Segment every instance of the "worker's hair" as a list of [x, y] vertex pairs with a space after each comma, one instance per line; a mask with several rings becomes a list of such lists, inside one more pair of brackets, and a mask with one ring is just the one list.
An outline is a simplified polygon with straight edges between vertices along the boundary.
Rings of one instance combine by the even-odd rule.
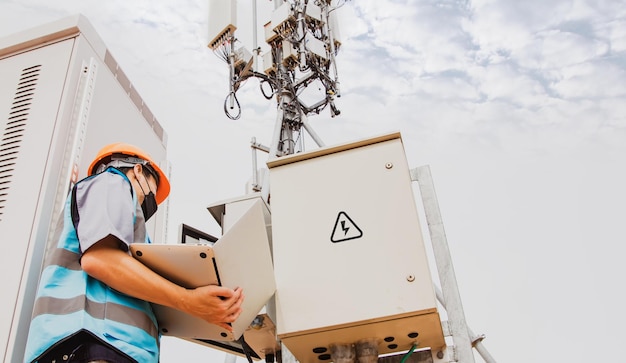
[[[151, 175], [155, 180], [158, 188], [159, 183], [159, 179], [157, 174], [149, 165], [145, 164], [146, 165], [142, 165], [142, 174], [147, 178]], [[127, 175], [128, 171], [134, 168], [132, 167], [118, 167], [120, 168], [116, 168], [119, 170], [126, 175]]]

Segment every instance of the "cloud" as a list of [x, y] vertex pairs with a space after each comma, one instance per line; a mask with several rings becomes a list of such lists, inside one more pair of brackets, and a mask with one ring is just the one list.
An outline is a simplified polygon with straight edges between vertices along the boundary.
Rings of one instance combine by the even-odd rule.
[[604, 60], [593, 63], [585, 63], [563, 68], [562, 73], [562, 79], [555, 83], [555, 90], [564, 97], [571, 99], [583, 99], [598, 100], [608, 98], [623, 98], [626, 94], [626, 70], [609, 61]]
[[[549, 296], [551, 309], [576, 299], [599, 304], [598, 321], [615, 321], [609, 302], [625, 300], [611, 293], [612, 280], [605, 276], [621, 276], [619, 237], [624, 233], [619, 223], [626, 217], [623, 167], [626, 150], [626, 8], [621, 0], [471, 0], [353, 0], [339, 9], [341, 47], [337, 57], [342, 96], [335, 101], [342, 115], [332, 119], [327, 110], [308, 119], [327, 145], [401, 130], [410, 166], [431, 164], [457, 268], [470, 321], [485, 325], [496, 358], [514, 362], [531, 361], [534, 355], [550, 360], [579, 361], [580, 351], [545, 351], [538, 344], [519, 357], [510, 337], [521, 340], [539, 330], [541, 339], [553, 337], [555, 327], [571, 324], [565, 314], [546, 317], [537, 296]], [[86, 15], [171, 137], [168, 151], [174, 170], [171, 215], [172, 224], [183, 221], [215, 233], [205, 210], [207, 203], [243, 193], [243, 183], [250, 177], [250, 138], [268, 146], [276, 119], [276, 102], [262, 97], [257, 80], [251, 79], [237, 91], [243, 116], [235, 122], [224, 116], [223, 103], [228, 91], [228, 68], [207, 46], [207, 2], [165, 0], [160, 2], [4, 0], [0, 4], [0, 32], [19, 30], [80, 11]], [[242, 44], [251, 47], [243, 15], [238, 30]], [[610, 294], [603, 300], [580, 295], [579, 290]], [[588, 322], [591, 331], [605, 331], [603, 323]], [[551, 293], [556, 285], [565, 292], [560, 297]], [[617, 343], [618, 333], [608, 336], [608, 344]], [[569, 316], [575, 315], [579, 305], [572, 305]], [[588, 360], [599, 360], [596, 349]], [[490, 296], [491, 304], [484, 304], [483, 296]], [[585, 268], [590, 260], [598, 269]], [[275, 2], [259, 2], [273, 7]]]

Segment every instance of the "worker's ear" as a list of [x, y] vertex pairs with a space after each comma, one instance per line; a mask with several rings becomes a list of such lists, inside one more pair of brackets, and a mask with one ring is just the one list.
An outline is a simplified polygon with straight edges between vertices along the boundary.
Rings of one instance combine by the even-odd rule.
[[135, 180], [138, 182], [140, 181], [139, 176], [142, 172], [142, 166], [139, 164], [135, 164], [133, 167], [126, 172], [126, 176], [132, 181]]
[[133, 166], [133, 170], [135, 178], [139, 181], [139, 175], [141, 175], [142, 171], [142, 165], [140, 164], [136, 164]]

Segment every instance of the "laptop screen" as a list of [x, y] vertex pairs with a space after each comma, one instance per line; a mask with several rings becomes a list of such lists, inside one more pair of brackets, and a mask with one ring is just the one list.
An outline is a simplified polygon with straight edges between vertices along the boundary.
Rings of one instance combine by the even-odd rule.
[[187, 225], [184, 223], [180, 225], [179, 234], [179, 243], [198, 244], [206, 244], [213, 245], [218, 239], [218, 238]]

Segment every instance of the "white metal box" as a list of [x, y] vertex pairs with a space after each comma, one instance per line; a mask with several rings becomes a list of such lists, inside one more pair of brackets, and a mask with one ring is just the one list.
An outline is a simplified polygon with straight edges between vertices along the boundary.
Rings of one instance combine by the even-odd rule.
[[411, 184], [411, 180], [400, 134], [394, 133], [369, 139], [280, 158], [269, 162], [271, 192], [270, 196], [275, 276], [277, 286], [276, 301], [277, 335], [300, 362], [306, 363], [329, 359], [330, 343], [354, 343], [360, 339], [378, 338], [380, 354], [409, 349], [417, 341], [420, 347], [440, 348], [445, 345], [431, 277]]
[[271, 50], [262, 55], [263, 66], [265, 74], [269, 75], [275, 72], [276, 72], [276, 66], [273, 59], [273, 55]]
[[329, 14], [329, 21], [328, 19], [329, 25], [329, 30], [331, 33], [331, 38], [333, 39], [334, 45], [335, 48], [339, 48], [342, 42], [341, 40], [341, 36], [340, 31], [339, 22], [337, 18], [337, 13], [338, 12], [334, 11], [330, 13]]
[[[35, 293], [47, 244], [51, 239], [63, 204], [72, 183], [86, 175], [86, 170], [99, 149], [106, 144], [119, 141], [133, 143], [150, 153], [155, 160], [166, 160], [166, 135], [160, 125], [84, 16], [76, 15], [0, 39], [0, 134], [0, 236], [7, 247], [0, 256], [0, 261], [4, 274], [0, 287], [3, 295], [0, 304], [0, 354], [3, 362], [22, 362], [25, 341], [29, 326]], [[163, 238], [166, 231], [166, 203], [148, 224], [148, 232], [157, 242]]]
[[324, 20], [321, 8], [317, 5], [315, 3], [309, 2], [306, 6], [306, 16], [307, 20], [312, 21], [314, 21], [320, 23], [324, 23]]
[[236, 72], [241, 72], [247, 68], [252, 67], [253, 61], [253, 56], [248, 49], [242, 46], [235, 50], [234, 65]]
[[264, 25], [265, 42], [270, 43], [279, 37], [279, 35], [274, 31], [274, 27], [272, 25], [271, 20]]
[[[245, 194], [238, 197], [216, 202], [206, 207], [215, 220], [222, 227], [222, 234], [226, 233], [255, 202], [261, 201], [264, 218], [270, 251], [272, 250], [272, 232], [270, 211], [268, 206], [259, 192]], [[260, 358], [265, 354], [272, 353], [272, 354], [281, 349], [275, 337], [275, 309], [272, 299], [263, 310], [259, 312], [257, 318], [244, 333], [244, 338], [246, 342]], [[221, 349], [219, 345], [213, 344], [209, 342], [202, 343], [217, 349]], [[230, 352], [241, 355], [237, 349], [231, 349]], [[268, 283], [260, 280], [259, 279], [258, 283]]]
[[282, 61], [283, 65], [289, 67], [289, 65], [295, 62], [298, 62], [298, 51], [289, 40], [283, 40], [282, 43]]
[[285, 2], [278, 7], [273, 10], [272, 15], [271, 21], [271, 25], [276, 33], [281, 34], [280, 29], [284, 23], [289, 22], [295, 22], [295, 18], [291, 7], [291, 3]]
[[225, 35], [232, 34], [237, 28], [237, 1], [233, 0], [232, 1], [216, 0], [210, 0], [209, 3], [208, 30], [209, 39], [208, 47], [214, 49], [223, 43]]
[[257, 200], [261, 200], [263, 208], [266, 227], [270, 244], [271, 244], [271, 224], [270, 211], [266, 203], [261, 197], [261, 193], [257, 192], [243, 195], [238, 197], [216, 202], [208, 206], [207, 208], [211, 215], [220, 226], [222, 229], [222, 234], [226, 233]]
[[310, 33], [307, 32], [305, 36], [305, 43], [306, 49], [316, 56], [324, 60], [328, 60], [328, 57], [324, 41], [318, 39]]

